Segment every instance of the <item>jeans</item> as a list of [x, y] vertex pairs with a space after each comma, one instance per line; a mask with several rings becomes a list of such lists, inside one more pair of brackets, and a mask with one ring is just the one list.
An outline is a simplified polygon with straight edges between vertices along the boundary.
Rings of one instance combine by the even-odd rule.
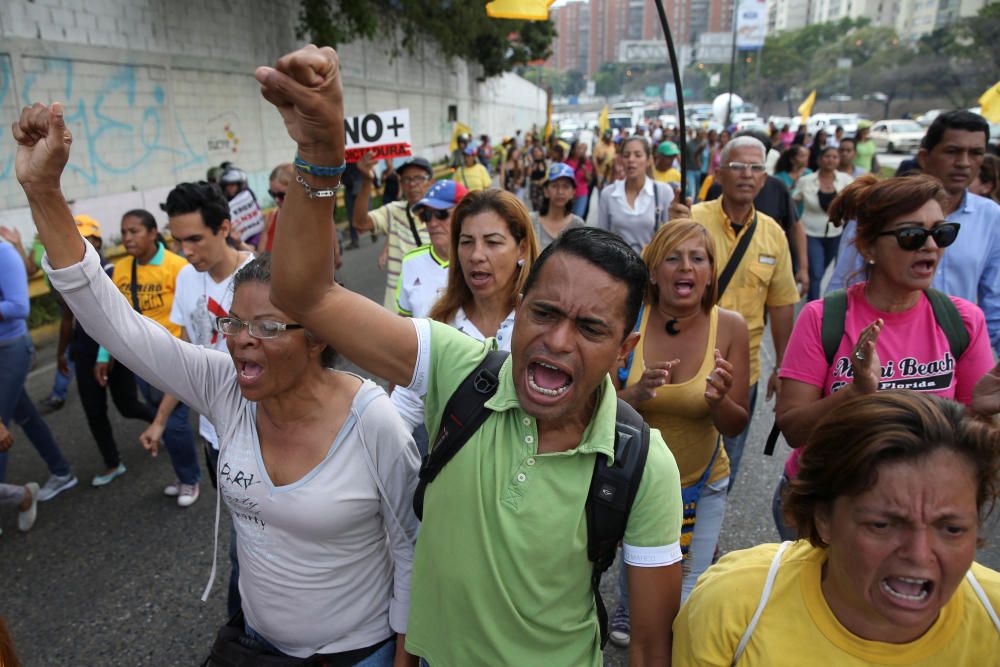
[[[352, 667], [392, 667], [394, 660], [396, 643], [395, 636], [389, 640], [373, 653], [354, 663]], [[274, 645], [248, 625], [245, 625], [245, 634], [250, 637], [259, 642], [270, 652], [282, 656], [286, 655], [274, 646]]]
[[[705, 485], [698, 500], [695, 525], [688, 553], [688, 558], [683, 561], [683, 573], [681, 602], [686, 601], [701, 574], [711, 565], [724, 519], [727, 501], [727, 490], [730, 482], [728, 477]], [[626, 567], [622, 556], [618, 573], [618, 585], [621, 604], [628, 608], [629, 596]]]
[[[71, 474], [70, 466], [63, 456], [48, 426], [39, 414], [25, 390], [25, 385], [34, 350], [30, 336], [26, 335], [15, 339], [0, 341], [0, 420], [9, 425], [12, 420], [21, 427], [27, 437], [47, 465], [51, 475], [64, 476]], [[5, 479], [7, 459], [7, 453], [3, 451], [0, 455], [0, 483]]]
[[782, 541], [796, 540], [798, 537], [798, 531], [793, 527], [788, 525], [784, 519], [782, 511], [782, 492], [788, 485], [789, 481], [787, 476], [783, 473], [776, 488], [772, 501], [772, 515], [779, 535]]
[[[194, 434], [188, 419], [189, 411], [187, 406], [180, 402], [168, 418], [163, 435], [163, 440], [178, 480], [183, 484], [192, 485], [197, 484], [200, 479], [200, 469], [195, 444]], [[163, 392], [150, 385], [140, 377], [136, 376], [136, 382], [139, 389], [148, 404], [154, 407], [158, 407], [163, 397]]]
[[745, 429], [738, 435], [731, 437], [723, 436], [724, 447], [730, 462], [729, 492], [731, 491], [734, 484], [741, 461], [744, 449], [750, 428], [757, 398], [758, 390], [757, 384], [753, 384], [749, 389], [748, 396], [748, 413], [749, 417]]
[[114, 363], [109, 374], [106, 388], [98, 384], [93, 371], [96, 364], [96, 353], [75, 355], [78, 371], [76, 378], [79, 393], [90, 431], [95, 440], [105, 465], [109, 469], [117, 468], [121, 461], [108, 415], [107, 396], [109, 389], [116, 408], [123, 417], [151, 422], [155, 417], [155, 410], [149, 405], [139, 400], [135, 378], [131, 371], [121, 363]]
[[578, 216], [582, 219], [586, 219], [586, 216], [589, 200], [587, 195], [583, 195], [575, 198], [572, 207], [572, 213]]
[[66, 400], [70, 384], [75, 373], [75, 365], [73, 361], [67, 357], [69, 373], [65, 375], [60, 371], [57, 364], [54, 375], [53, 386], [49, 396], [56, 398], [62, 401]]
[[696, 509], [696, 519], [687, 558], [683, 563], [683, 572], [681, 602], [685, 601], [691, 593], [700, 575], [711, 565], [721, 530], [725, 514], [729, 481], [728, 477], [707, 484], [703, 487]]
[[828, 266], [836, 261], [840, 241], [839, 237], [829, 237], [825, 238], [808, 236], [807, 242], [810, 284], [807, 297], [810, 301], [820, 298], [820, 284]]

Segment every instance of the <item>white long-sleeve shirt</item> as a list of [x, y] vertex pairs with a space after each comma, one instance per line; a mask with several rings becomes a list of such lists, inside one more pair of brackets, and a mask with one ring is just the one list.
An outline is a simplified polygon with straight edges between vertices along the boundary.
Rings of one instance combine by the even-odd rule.
[[283, 652], [299, 657], [361, 648], [406, 631], [413, 547], [418, 523], [410, 507], [420, 460], [413, 440], [385, 393], [367, 380], [355, 395], [349, 415], [322, 463], [294, 484], [274, 487], [263, 464], [256, 425], [256, 404], [242, 397], [231, 358], [227, 354], [180, 341], [160, 325], [135, 312], [102, 269], [96, 252], [86, 243], [86, 255], [80, 263], [56, 271], [44, 260], [45, 271], [85, 329], [118, 360], [150, 382], [211, 419], [220, 437], [219, 487], [237, 528], [243, 607], [248, 624]]

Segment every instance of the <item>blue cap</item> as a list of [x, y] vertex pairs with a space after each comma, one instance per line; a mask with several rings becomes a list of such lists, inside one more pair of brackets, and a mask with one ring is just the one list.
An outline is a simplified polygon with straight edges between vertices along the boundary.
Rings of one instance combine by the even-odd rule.
[[441, 210], [447, 210], [457, 205], [468, 192], [467, 188], [460, 183], [449, 179], [437, 181], [433, 184], [425, 196], [425, 197], [412, 206], [414, 213], [425, 207]]
[[572, 167], [565, 163], [553, 163], [549, 168], [546, 182], [551, 182], [560, 178], [568, 178], [574, 185], [576, 182], [575, 174]]
[[476, 148], [475, 148], [470, 145], [465, 148], [463, 152], [464, 152], [464, 155], [476, 155]]

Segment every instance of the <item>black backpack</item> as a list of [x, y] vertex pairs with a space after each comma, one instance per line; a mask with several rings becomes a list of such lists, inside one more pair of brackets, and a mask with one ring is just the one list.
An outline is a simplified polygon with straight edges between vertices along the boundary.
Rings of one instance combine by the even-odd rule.
[[[585, 508], [588, 533], [588, 557], [594, 565], [591, 580], [597, 611], [603, 649], [608, 637], [608, 616], [599, 589], [601, 575], [613, 564], [619, 542], [623, 539], [629, 514], [642, 478], [649, 447], [650, 431], [642, 417], [627, 403], [618, 398], [613, 465], [607, 465], [604, 456], [597, 457]], [[413, 504], [417, 517], [422, 519], [424, 494], [427, 487], [483, 423], [491, 412], [484, 404], [496, 393], [499, 382], [499, 371], [509, 353], [493, 349], [484, 359], [462, 382], [447, 402], [433, 447], [422, 463]]]

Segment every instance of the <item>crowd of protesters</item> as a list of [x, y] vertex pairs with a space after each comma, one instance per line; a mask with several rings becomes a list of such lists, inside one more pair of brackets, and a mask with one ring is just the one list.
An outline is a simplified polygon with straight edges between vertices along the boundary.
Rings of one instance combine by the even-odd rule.
[[[40, 236], [31, 252], [11, 230], [0, 229], [0, 502], [17, 508], [19, 530], [31, 530], [39, 507], [78, 481], [24, 387], [33, 352], [27, 329], [29, 274], [41, 267], [64, 305], [57, 369], [72, 363], [101, 468], [90, 484], [105, 487], [126, 472], [107, 415], [106, 388], [121, 415], [148, 422], [139, 442], [153, 454], [164, 444], [176, 478], [163, 492], [183, 508], [198, 501], [202, 464], [187, 409], [195, 409], [207, 473], [232, 519], [228, 612], [206, 664], [470, 665], [481, 664], [600, 665], [605, 640], [627, 648], [635, 665], [960, 664], [991, 664], [1000, 649], [1000, 574], [973, 562], [984, 522], [1000, 493], [1000, 212], [997, 161], [986, 155], [990, 126], [979, 115], [958, 110], [936, 116], [907, 175], [883, 176], [865, 126], [854, 136], [771, 127], [771, 133], [693, 128], [684, 140], [659, 122], [631, 133], [604, 131], [593, 144], [532, 130], [492, 145], [488, 136], [460, 136], [444, 171], [418, 155], [381, 168], [370, 153], [346, 170], [342, 87], [334, 51], [307, 47], [256, 73], [266, 99], [277, 106], [298, 149], [294, 162], [275, 166], [268, 181], [273, 210], [262, 210], [244, 172], [226, 163], [203, 182], [178, 184], [166, 197], [167, 239], [148, 210], [124, 211], [120, 225], [126, 256], [108, 265], [100, 222], [71, 211], [59, 188], [71, 145], [61, 106], [35, 104], [15, 122], [16, 170]], [[743, 456], [765, 446], [747, 439], [759, 393], [775, 401], [775, 428], [793, 449], [772, 498], [776, 534], [787, 541], [719, 555], [719, 535]], [[351, 250], [364, 232], [386, 236], [379, 262], [387, 277], [381, 305], [339, 286], [340, 244], [332, 219], [343, 188]], [[8, 484], [3, 477], [16, 423], [50, 468], [47, 482]], [[618, 607], [606, 611], [597, 586], [610, 565], [620, 594]], [[769, 328], [775, 360], [766, 377], [760, 355]], [[370, 377], [333, 370], [340, 355]]]

